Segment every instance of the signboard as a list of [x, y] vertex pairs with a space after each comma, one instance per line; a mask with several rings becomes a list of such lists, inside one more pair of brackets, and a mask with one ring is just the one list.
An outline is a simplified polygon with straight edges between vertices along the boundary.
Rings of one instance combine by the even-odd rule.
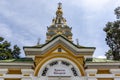
[[48, 76], [71, 76], [71, 71], [69, 67], [61, 66], [56, 66], [49, 68], [48, 72]]
[[66, 70], [64, 69], [54, 69], [54, 75], [57, 74], [61, 75], [62, 74], [66, 74]]

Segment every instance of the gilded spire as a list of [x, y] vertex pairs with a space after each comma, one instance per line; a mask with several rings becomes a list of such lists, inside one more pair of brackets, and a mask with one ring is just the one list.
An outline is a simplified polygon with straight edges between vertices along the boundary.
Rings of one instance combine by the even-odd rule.
[[58, 3], [58, 5], [56, 13], [56, 17], [52, 19], [52, 25], [51, 25], [47, 28], [48, 30], [47, 34], [46, 32], [47, 40], [45, 41], [50, 41], [48, 40], [53, 39], [51, 38], [57, 35], [62, 35], [68, 39], [68, 40], [72, 41], [72, 35], [71, 31], [72, 27], [71, 29], [66, 23], [66, 19], [63, 17], [62, 4], [63, 3]]
[[64, 17], [62, 16], [63, 14], [62, 7], [62, 3], [58, 3], [58, 7], [56, 13], [56, 19], [55, 17], [52, 21], [52, 25], [58, 24], [61, 25], [66, 25], [66, 21]]
[[62, 11], [62, 3], [58, 3], [58, 8], [56, 12], [57, 17], [58, 16], [62, 16], [63, 12]]

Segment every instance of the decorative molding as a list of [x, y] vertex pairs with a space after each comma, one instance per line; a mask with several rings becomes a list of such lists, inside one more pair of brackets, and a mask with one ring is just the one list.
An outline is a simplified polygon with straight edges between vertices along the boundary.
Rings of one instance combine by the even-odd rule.
[[21, 69], [8, 69], [7, 75], [8, 74], [22, 74], [21, 71]]
[[109, 69], [98, 69], [97, 72], [97, 74], [111, 74], [111, 73]]
[[115, 76], [120, 76], [120, 72], [119, 74], [115, 74]]
[[97, 80], [115, 80], [112, 78], [97, 78]]
[[88, 62], [90, 63], [86, 63], [86, 66], [92, 65], [96, 65], [98, 66], [101, 65], [99, 66], [106, 65], [112, 65], [116, 66], [120, 65], [120, 62]]
[[30, 74], [24, 74], [24, 76], [30, 76]]
[[113, 74], [119, 74], [120, 73], [120, 69], [110, 69], [110, 72]]
[[21, 71], [23, 75], [28, 74], [33, 75], [34, 74], [34, 70], [30, 69], [21, 69]]
[[6, 74], [8, 71], [8, 69], [0, 69], [0, 74]]
[[97, 69], [86, 69], [86, 71], [85, 72], [89, 74], [92, 73], [92, 74], [96, 74], [97, 73]]

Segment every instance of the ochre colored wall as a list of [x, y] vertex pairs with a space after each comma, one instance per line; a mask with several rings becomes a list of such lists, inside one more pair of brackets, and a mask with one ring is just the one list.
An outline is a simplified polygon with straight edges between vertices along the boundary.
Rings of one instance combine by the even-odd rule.
[[99, 78], [96, 80], [115, 80], [112, 78]]
[[22, 80], [19, 78], [6, 78], [3, 80]]

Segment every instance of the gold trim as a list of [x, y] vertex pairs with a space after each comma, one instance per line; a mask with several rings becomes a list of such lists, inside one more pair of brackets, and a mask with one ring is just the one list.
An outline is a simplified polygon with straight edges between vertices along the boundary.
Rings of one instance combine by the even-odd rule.
[[120, 76], [120, 74], [115, 74], [115, 76]]
[[109, 69], [98, 69], [97, 74], [111, 74]]
[[89, 74], [89, 76], [95, 76], [95, 74]]
[[6, 74], [22, 74], [21, 69], [8, 69], [8, 73]]
[[3, 76], [3, 74], [0, 74], [0, 76]]
[[6, 78], [3, 80], [21, 80], [21, 78]]
[[24, 76], [30, 76], [30, 74], [24, 74]]
[[97, 78], [97, 80], [115, 80], [112, 78]]

